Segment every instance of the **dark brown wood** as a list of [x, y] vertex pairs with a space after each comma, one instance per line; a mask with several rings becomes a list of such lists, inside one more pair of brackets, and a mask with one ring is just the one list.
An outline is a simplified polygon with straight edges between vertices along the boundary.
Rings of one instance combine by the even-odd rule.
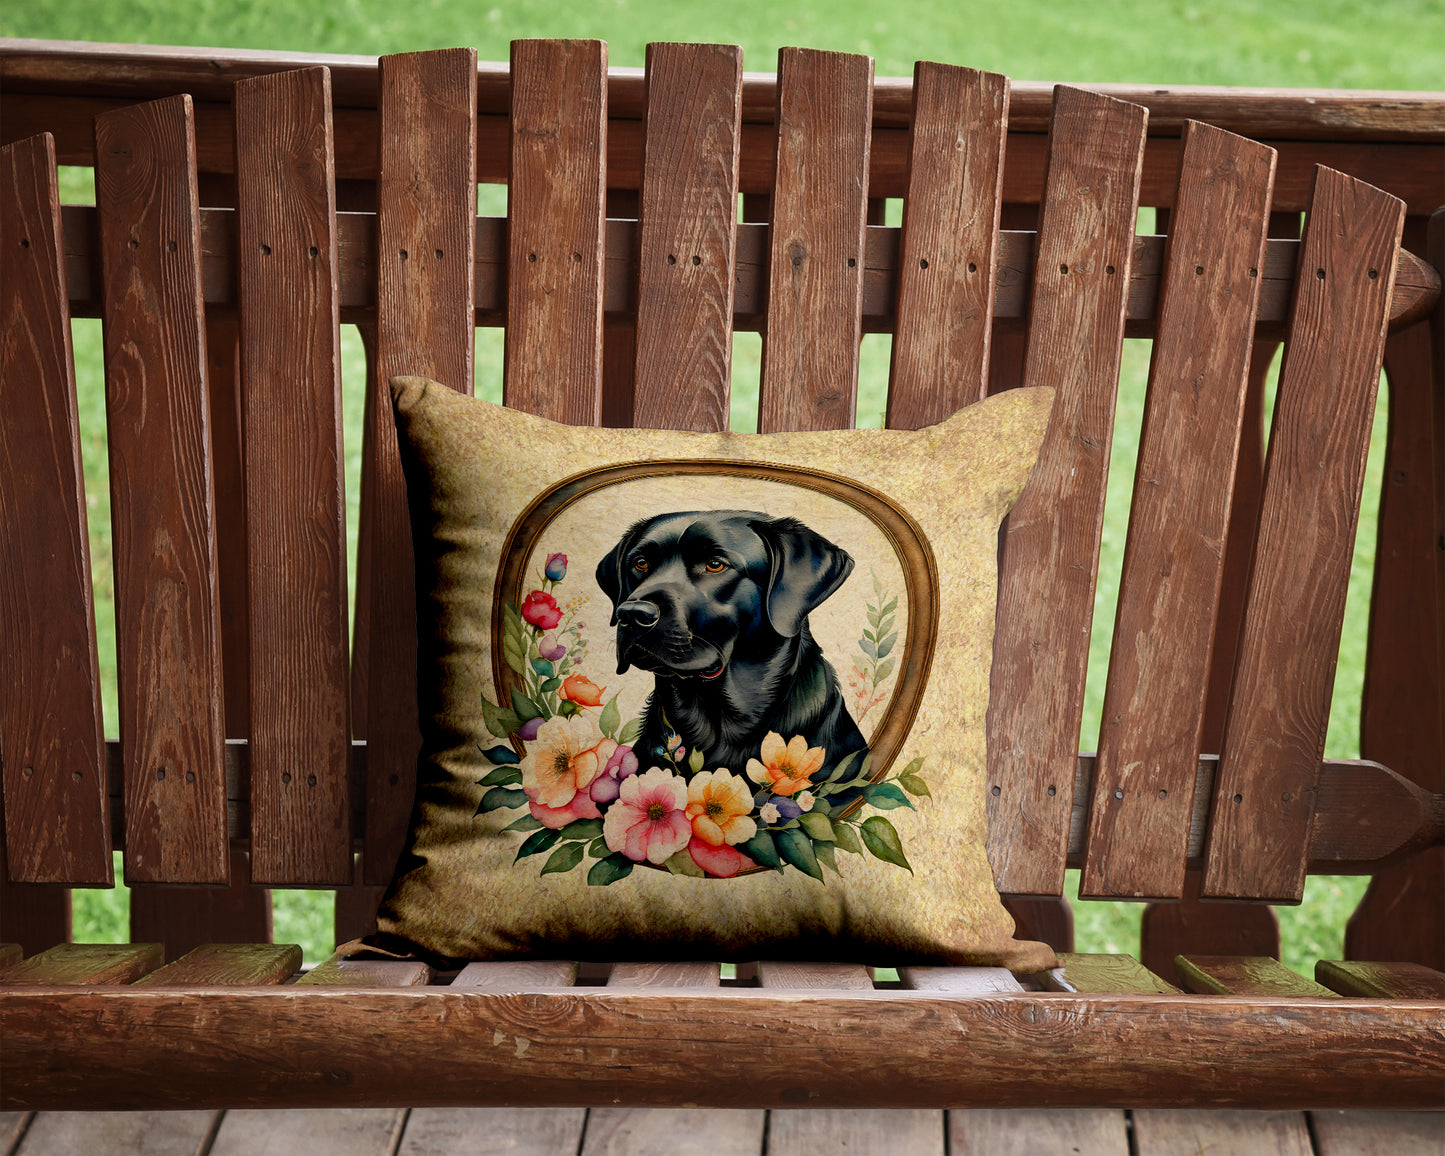
[[347, 619], [334, 204], [329, 80], [325, 71], [302, 71], [243, 81], [236, 89], [237, 212], [244, 397], [250, 615], [252, 876], [258, 883], [349, 883], [350, 851]]
[[[1063, 896], [1018, 896], [1003, 894], [1001, 898], [1007, 911], [1016, 922], [1015, 937], [1038, 940], [1047, 943], [1058, 952], [1070, 952], [1074, 950], [1075, 923], [1071, 903]], [[1071, 822], [1070, 835], [1070, 866], [1081, 865], [1083, 858], [1083, 822]]]
[[336, 889], [333, 917], [334, 939], [339, 945], [368, 934], [376, 929], [376, 912], [385, 891], [384, 885], [369, 885], [364, 882], [363, 864], [367, 853], [363, 850], [356, 853], [353, 868], [353, 884]]
[[637, 334], [632, 421], [638, 427], [717, 431], [728, 427], [737, 210], [737, 182], [743, 51], [728, 45], [650, 45], [647, 49], [647, 113], [638, 237], [636, 302]]
[[1177, 993], [1180, 989], [1165, 980], [1132, 956], [1119, 954], [1065, 953], [1060, 955], [1066, 988], [1059, 984], [1062, 989], [1082, 993]]
[[607, 981], [608, 987], [695, 988], [717, 987], [720, 983], [720, 972], [717, 963], [690, 963], [620, 962], [614, 964]]
[[865, 56], [787, 48], [778, 53], [777, 181], [772, 193], [767, 310], [759, 399], [758, 432], [851, 428], [854, 423], [863, 282], [873, 61]]
[[1202, 895], [1296, 902], [1302, 897], [1311, 806], [1324, 739], [1373, 407], [1384, 343], [1387, 307], [1405, 209], [1400, 200], [1322, 167], [1303, 243], [1289, 345], [1281, 374], [1266, 470], [1259, 532], [1218, 776]]
[[[1274, 909], [1264, 904], [1207, 902], [1201, 901], [1202, 871], [1192, 863], [1185, 876], [1183, 896], [1178, 901], [1147, 904], [1141, 919], [1141, 961], [1151, 970], [1166, 976], [1175, 976], [1175, 959], [1180, 955], [1222, 953], [1239, 956], [1278, 957], [1281, 951], [1279, 921]], [[1349, 822], [1358, 823], [1357, 812]]]
[[275, 984], [283, 982], [299, 970], [302, 960], [301, 947], [293, 944], [206, 944], [192, 950], [173, 962], [136, 980], [137, 986], [197, 986]]
[[136, 942], [161, 942], [164, 946], [167, 959], [173, 960], [200, 945], [210, 943], [250, 943], [270, 941], [273, 932], [271, 894], [267, 889], [250, 884], [250, 861], [244, 848], [234, 844], [228, 849], [231, 861], [231, 883], [226, 887], [180, 886], [169, 884], [135, 884], [130, 886], [130, 938]]
[[1362, 900], [1346, 924], [1344, 955], [1352, 959], [1404, 959], [1445, 970], [1445, 914], [1442, 910], [1442, 890], [1445, 886], [1445, 848], [1435, 847], [1403, 862], [1387, 865], [1373, 876]]
[[1184, 990], [1197, 993], [1322, 996], [1334, 994], [1330, 990], [1298, 974], [1271, 957], [1180, 955], [1175, 962], [1175, 968]]
[[17, 943], [0, 943], [0, 967], [7, 967], [20, 961], [24, 953], [21, 945]]
[[61, 885], [12, 883], [7, 879], [5, 870], [0, 870], [0, 939], [21, 946], [26, 953], [32, 954], [71, 938], [71, 894], [69, 889]]
[[1319, 960], [1315, 969], [1316, 979], [1330, 989], [1346, 996], [1361, 996], [1394, 999], [1445, 1000], [1445, 973], [1422, 965], [1408, 962], [1364, 962]]
[[1010, 81], [1002, 75], [924, 62], [915, 64], [913, 126], [910, 140], [909, 173], [898, 265], [898, 324], [893, 344], [887, 423], [890, 428], [919, 428], [944, 419], [957, 409], [986, 396], [997, 263], [1004, 151], [1007, 134]]
[[376, 369], [367, 397], [362, 504], [368, 511], [368, 744], [365, 883], [384, 884], [391, 878], [406, 835], [421, 741], [417, 720], [415, 591], [409, 516], [388, 383], [394, 375], [424, 375], [469, 395], [473, 371], [476, 54], [471, 48], [383, 57], [380, 68], [382, 132], [377, 227], [377, 320]]
[[52, 947], [0, 971], [0, 986], [63, 986], [109, 984], [128, 984], [164, 963], [161, 944], [63, 944]]
[[606, 45], [599, 41], [533, 41], [514, 41], [512, 57], [507, 306], [504, 393], [506, 405], [570, 424], [596, 425], [600, 419], [604, 248], [604, 160], [607, 142]]
[[[680, 1085], [699, 1106], [1022, 1106], [1034, 1102], [1042, 1079], [1055, 1106], [1095, 1106], [1124, 1098], [1139, 1108], [1197, 1102], [1221, 1107], [1296, 1108], [1321, 1102], [1385, 1109], [1436, 1104], [1445, 1088], [1445, 1048], [1439, 1036], [1440, 1004], [1427, 1001], [1036, 993], [974, 999], [906, 992], [840, 992], [824, 1000], [734, 988], [683, 994], [599, 988], [526, 995], [414, 988], [334, 991], [286, 985], [245, 990], [127, 989], [87, 992], [19, 989], [0, 998], [0, 1106], [10, 1110], [71, 1105], [83, 1094], [91, 1108], [268, 1104], [281, 1107], [358, 1106], [379, 1100], [420, 1106], [471, 1103], [602, 1105], [616, 1098], [618, 1071], [627, 1071], [629, 1099], [638, 1106], [674, 1103]], [[857, 1078], [859, 1040], [868, 1040], [872, 1078]], [[376, 1063], [378, 1033], [384, 1034], [386, 1063]]]
[[209, 439], [209, 402], [200, 265], [199, 210], [190, 97], [183, 95], [110, 113], [96, 121], [96, 194], [104, 272], [104, 329], [120, 725], [126, 781], [126, 877], [137, 882], [226, 883], [229, 864], [225, 819], [224, 720], [215, 517]]
[[5, 840], [10, 880], [29, 883], [61, 882], [111, 885], [113, 876], [105, 786], [99, 675], [66, 286], [53, 143], [47, 135], [11, 144], [0, 150], [0, 246], [6, 274], [0, 284], [0, 491], [0, 651], [20, 677], [0, 700], [0, 749], [4, 750]]
[[1274, 151], [1195, 122], [1186, 128], [1181, 156], [1180, 189], [1171, 220], [1163, 285], [1098, 746], [1088, 852], [1080, 889], [1081, 898], [1180, 897], [1183, 893], [1187, 830], [1203, 727], [1210, 644], [1218, 603], [1235, 465], [1244, 413], [1254, 315], [1265, 251]]
[[988, 723], [990, 742], [987, 775], [991, 858], [999, 890], [1025, 894], [1061, 893], [1104, 498], [1147, 113], [1141, 108], [1061, 85], [1055, 101], [1047, 190], [1040, 217], [1023, 384], [1055, 387], [1054, 413], [1029, 485], [1009, 516], [1003, 555]]

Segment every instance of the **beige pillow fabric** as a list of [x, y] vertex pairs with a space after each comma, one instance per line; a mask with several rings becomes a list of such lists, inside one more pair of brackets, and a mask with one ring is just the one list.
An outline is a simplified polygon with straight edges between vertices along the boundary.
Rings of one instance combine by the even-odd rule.
[[994, 617], [998, 526], [1025, 484], [1050, 415], [1051, 390], [1010, 390], [925, 430], [742, 435], [567, 427], [482, 402], [420, 378], [392, 380], [416, 542], [423, 749], [409, 843], [379, 913], [379, 942], [406, 945], [431, 958], [782, 958], [987, 964], [1034, 972], [1056, 964], [1046, 945], [1015, 940], [985, 858], [984, 743]]

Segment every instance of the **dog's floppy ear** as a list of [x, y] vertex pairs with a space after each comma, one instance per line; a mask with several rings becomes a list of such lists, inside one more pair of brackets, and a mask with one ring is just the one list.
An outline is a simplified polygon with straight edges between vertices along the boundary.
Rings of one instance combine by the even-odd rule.
[[623, 559], [634, 537], [635, 526], [623, 534], [614, 548], [600, 560], [596, 568], [595, 577], [599, 586], [612, 602], [613, 610], [610, 625], [616, 626], [618, 620], [616, 607], [624, 600], [622, 589], [622, 571]]
[[752, 520], [748, 523], [766, 545], [770, 561], [770, 571], [766, 597], [767, 613], [774, 630], [786, 637], [796, 636], [807, 614], [834, 593], [852, 571], [855, 562], [848, 553], [792, 517], [769, 520]]

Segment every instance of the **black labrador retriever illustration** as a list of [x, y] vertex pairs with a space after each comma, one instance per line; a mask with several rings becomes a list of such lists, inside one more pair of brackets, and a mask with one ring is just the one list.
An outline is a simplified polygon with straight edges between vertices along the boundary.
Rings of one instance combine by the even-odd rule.
[[834, 670], [809, 632], [808, 614], [840, 588], [855, 564], [845, 551], [795, 519], [737, 510], [666, 513], [634, 524], [597, 566], [596, 579], [613, 603], [619, 675], [633, 664], [654, 674], [655, 682], [635, 748], [643, 767], [662, 764], [668, 723], [689, 750], [703, 750], [706, 770], [723, 766], [740, 775], [770, 730], [787, 740], [797, 735], [826, 752], [823, 770], [831, 770], [846, 754], [866, 749], [865, 740], [845, 705]]

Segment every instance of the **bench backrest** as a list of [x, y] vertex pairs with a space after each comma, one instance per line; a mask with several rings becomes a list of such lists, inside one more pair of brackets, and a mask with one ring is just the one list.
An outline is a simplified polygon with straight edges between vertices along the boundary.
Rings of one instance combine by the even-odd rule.
[[[107, 884], [118, 845], [131, 883], [226, 883], [248, 850], [250, 881], [281, 886], [347, 886], [385, 882], [405, 832], [417, 743], [409, 534], [393, 424], [376, 383], [409, 372], [471, 389], [474, 325], [505, 327], [504, 401], [560, 421], [721, 430], [729, 421], [733, 330], [764, 332], [758, 429], [828, 429], [854, 424], [861, 334], [893, 334], [887, 424], [914, 429], [1010, 384], [1051, 384], [1059, 394], [1039, 466], [1005, 533], [990, 722], [990, 852], [1002, 891], [1059, 895], [1067, 863], [1083, 867], [1086, 894], [1178, 897], [1191, 864], [1212, 896], [1298, 901], [1307, 870], [1367, 870], [1439, 835], [1429, 796], [1379, 766], [1322, 763], [1328, 705], [1386, 329], [1430, 309], [1439, 274], [1399, 247], [1407, 207], [1399, 198], [1325, 167], [1305, 187], [1273, 148], [1191, 121], [1178, 139], [1166, 237], [1134, 234], [1148, 141], [1147, 109], [1100, 93], [1061, 86], [1036, 142], [1009, 136], [1009, 81], [967, 69], [920, 63], [904, 105], [863, 56], [785, 49], [780, 56], [769, 125], [759, 121], [737, 48], [655, 44], [624, 129], [610, 114], [606, 47], [595, 41], [519, 41], [505, 77], [462, 50], [384, 57], [375, 73], [375, 165], [358, 172], [358, 116], [339, 101], [327, 68], [259, 69], [234, 85], [231, 207], [203, 207], [198, 106], [187, 94], [105, 108], [95, 120], [96, 209], [58, 206], [53, 139], [36, 135], [6, 146], [0, 167], [4, 365], [0, 383], [0, 649], [9, 673], [0, 718], [8, 873], [15, 882]], [[121, 742], [104, 743], [68, 321], [71, 302], [104, 317]], [[1127, 334], [1155, 339], [1098, 756], [1080, 759], [1078, 741], [1122, 343]], [[360, 323], [369, 362], [353, 636], [350, 640], [338, 326]], [[1267, 465], [1258, 457], [1262, 371], [1280, 336], [1287, 341]], [[1039, 177], [1037, 224], [1009, 232], [1010, 172]], [[477, 179], [507, 180], [508, 218], [476, 216]], [[880, 198], [903, 197], [902, 229], [881, 224]], [[1299, 207], [1309, 209], [1303, 237], [1271, 237]], [[337, 211], [372, 195], [354, 182], [375, 173], [374, 211]], [[1438, 638], [1438, 587], [1426, 629]]]

